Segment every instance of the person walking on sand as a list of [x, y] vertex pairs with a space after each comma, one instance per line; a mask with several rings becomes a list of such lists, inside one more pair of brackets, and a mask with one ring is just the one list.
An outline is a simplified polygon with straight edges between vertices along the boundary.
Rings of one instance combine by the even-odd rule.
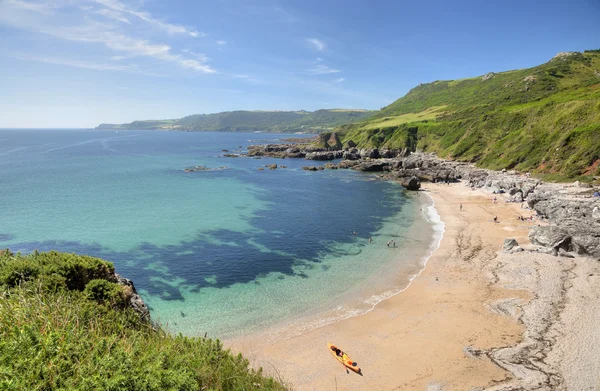
[[463, 209], [463, 206], [461, 202], [460, 204], [460, 211], [464, 210]]

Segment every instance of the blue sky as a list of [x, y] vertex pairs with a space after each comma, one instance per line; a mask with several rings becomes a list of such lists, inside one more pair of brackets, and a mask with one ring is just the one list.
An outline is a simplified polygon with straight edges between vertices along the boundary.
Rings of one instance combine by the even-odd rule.
[[446, 0], [396, 1], [336, 1], [217, 0], [205, 1], [181, 0], [0, 0], [0, 127], [92, 127], [102, 122], [118, 123], [141, 119], [179, 118], [185, 115], [242, 109], [257, 110], [311, 110], [336, 107], [377, 109], [390, 103], [421, 82], [477, 76], [488, 72], [530, 67], [547, 61], [558, 52], [600, 48], [600, 0], [544, 1], [450, 1]]

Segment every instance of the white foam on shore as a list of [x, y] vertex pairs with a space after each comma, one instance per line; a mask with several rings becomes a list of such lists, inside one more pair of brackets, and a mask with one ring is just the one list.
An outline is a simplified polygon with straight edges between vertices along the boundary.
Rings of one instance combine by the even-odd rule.
[[421, 267], [418, 272], [409, 277], [407, 284], [400, 287], [388, 290], [382, 293], [370, 296], [363, 300], [362, 304], [366, 304], [367, 308], [346, 308], [342, 305], [338, 306], [332, 311], [328, 311], [329, 313], [334, 312], [333, 315], [322, 314], [315, 319], [311, 320], [305, 319], [300, 322], [297, 321], [291, 324], [269, 331], [269, 340], [285, 340], [312, 330], [316, 329], [341, 321], [366, 314], [372, 311], [381, 302], [399, 294], [406, 290], [412, 283], [425, 269], [428, 261], [436, 250], [439, 248], [445, 231], [445, 224], [441, 219], [435, 207], [435, 202], [429, 193], [425, 193], [431, 202], [431, 205], [423, 205], [421, 211], [424, 218], [430, 225], [433, 231], [431, 244], [429, 246], [428, 251], [421, 259]]
[[377, 304], [406, 290], [419, 275], [425, 270], [427, 262], [432, 255], [440, 246], [445, 230], [445, 224], [441, 219], [435, 207], [435, 202], [429, 193], [425, 193], [431, 201], [431, 205], [426, 206], [423, 215], [428, 222], [432, 224], [433, 232], [432, 244], [429, 247], [429, 251], [426, 255], [422, 257], [422, 264], [423, 266], [417, 273], [410, 277], [409, 282], [406, 286], [400, 289], [389, 290], [389, 291], [367, 298], [364, 302], [372, 307], [360, 313], [356, 313], [356, 311], [350, 311], [350, 316], [345, 317], [345, 319], [365, 314], [373, 310]]

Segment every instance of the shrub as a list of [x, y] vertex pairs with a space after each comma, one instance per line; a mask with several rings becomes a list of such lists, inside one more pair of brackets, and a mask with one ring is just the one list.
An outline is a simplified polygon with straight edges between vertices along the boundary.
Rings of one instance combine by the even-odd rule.
[[120, 285], [101, 279], [94, 279], [87, 284], [83, 292], [84, 296], [90, 300], [96, 301], [97, 303], [106, 305], [117, 308], [125, 308], [127, 305], [126, 297]]

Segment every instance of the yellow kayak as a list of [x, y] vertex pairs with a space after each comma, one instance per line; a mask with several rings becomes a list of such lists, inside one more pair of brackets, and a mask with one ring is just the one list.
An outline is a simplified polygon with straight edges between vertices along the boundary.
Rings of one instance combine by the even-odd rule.
[[349, 358], [347, 354], [342, 351], [334, 345], [330, 343], [327, 343], [328, 349], [335, 358], [346, 367], [351, 370], [355, 372], [360, 374], [361, 370], [356, 362], [354, 362]]

